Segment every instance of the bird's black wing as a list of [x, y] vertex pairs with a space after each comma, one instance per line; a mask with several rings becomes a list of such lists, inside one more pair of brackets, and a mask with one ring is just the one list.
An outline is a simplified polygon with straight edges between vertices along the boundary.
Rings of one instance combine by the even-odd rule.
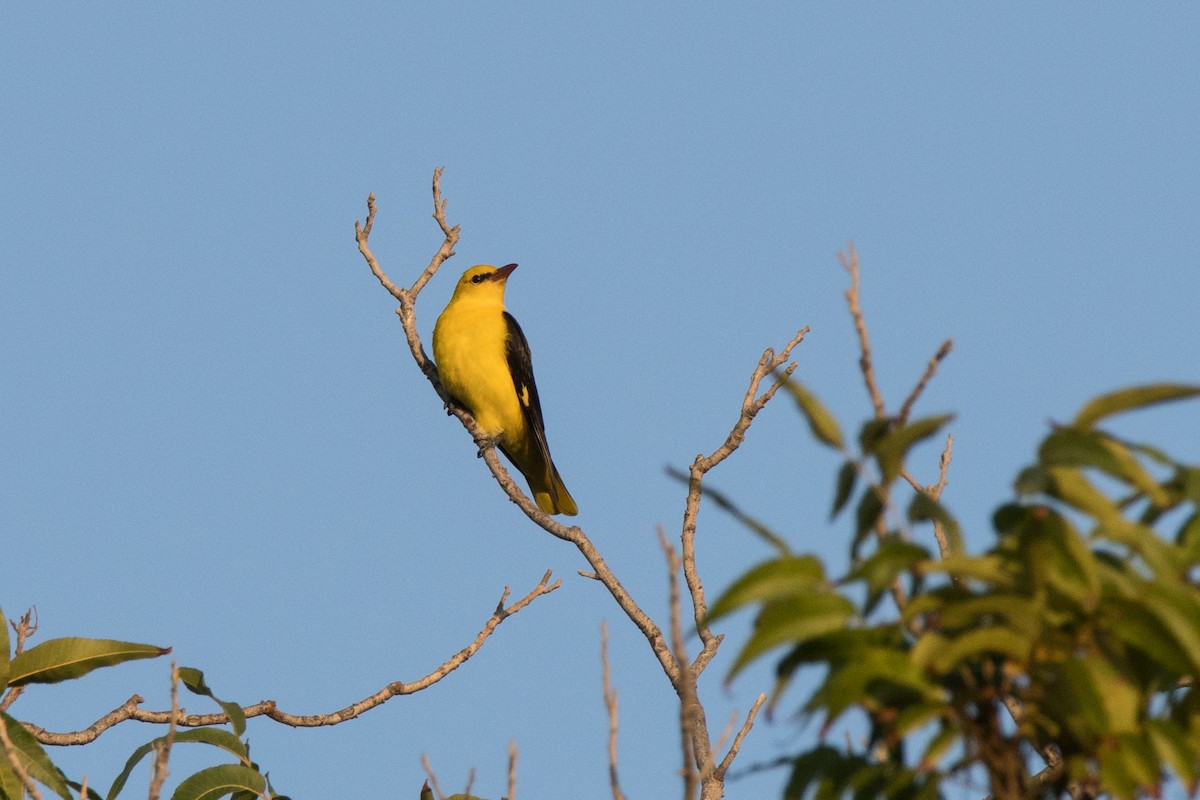
[[[506, 356], [516, 392], [529, 431], [535, 439], [548, 471], [552, 470], [552, 463], [545, 434], [542, 412], [532, 369], [531, 353], [526, 339], [519, 325], [513, 316], [505, 310], [504, 317], [508, 331], [506, 346]], [[558, 494], [550, 480], [552, 494]]]

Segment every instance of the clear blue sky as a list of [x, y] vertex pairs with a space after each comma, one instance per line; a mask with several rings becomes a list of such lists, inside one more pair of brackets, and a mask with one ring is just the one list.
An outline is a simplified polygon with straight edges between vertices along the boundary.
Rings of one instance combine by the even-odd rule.
[[[667, 591], [654, 526], [677, 531], [684, 494], [662, 471], [715, 448], [731, 426], [757, 356], [811, 324], [797, 373], [851, 426], [867, 414], [836, 251], [856, 242], [882, 386], [897, 404], [944, 337], [957, 346], [918, 411], [959, 413], [948, 501], [980, 548], [990, 542], [989, 516], [1051, 419], [1064, 419], [1094, 393], [1139, 381], [1196, 380], [1200, 273], [1200, 8], [1194, 4], [741, 4], [720, 10], [689, 4], [464, 3], [401, 11], [399, 3], [9, 4], [0, 14], [0, 240], [0, 603], [10, 618], [36, 603], [44, 637], [82, 635], [169, 644], [180, 663], [204, 669], [218, 694], [247, 703], [271, 697], [293, 713], [331, 712], [396, 680], [416, 680], [471, 640], [508, 584], [521, 595], [550, 567], [566, 585], [505, 623], [475, 659], [436, 687], [329, 730], [295, 731], [261, 719], [250, 724], [254, 754], [280, 789], [300, 798], [416, 794], [425, 751], [451, 790], [475, 767], [478, 794], [502, 794], [507, 741], [520, 746], [519, 797], [607, 798], [597, 626], [608, 619], [621, 704], [621, 778], [633, 799], [677, 795], [674, 697], [645, 645], [568, 546], [535, 529], [502, 495], [407, 354], [394, 307], [356, 253], [352, 227], [372, 190], [380, 203], [373, 248], [396, 282], [411, 283], [440, 243], [427, 191], [433, 167], [443, 164], [450, 219], [464, 230], [458, 254], [419, 298], [419, 326], [427, 338], [459, 272], [473, 264], [519, 262], [507, 299], [531, 342], [554, 458], [582, 509], [579, 520], [644, 607], [661, 616]], [[742, 450], [710, 480], [805, 549], [843, 559], [845, 529], [825, 523], [836, 461], [814, 445], [784, 398], [761, 415]], [[78, 730], [137, 691], [152, 709], [167, 706], [167, 663], [145, 662], [93, 675], [82, 685], [32, 689], [12, 711], [54, 730]], [[714, 508], [704, 510], [699, 541], [701, 571], [714, 594], [768, 551]], [[54, 753], [71, 774], [105, 787], [152, 728], [125, 724], [86, 749]], [[738, 617], [703, 689], [716, 727], [770, 684], [766, 668], [720, 685], [749, 620]], [[1200, 459], [1200, 412], [1186, 404], [1123, 419], [1121, 429]], [[783, 714], [753, 730], [739, 762], [743, 767], [800, 747], [814, 735]], [[729, 797], [772, 797], [785, 779], [782, 771], [731, 782]], [[936, 471], [932, 448], [913, 465], [927, 479]], [[176, 775], [198, 766], [179, 748]]]

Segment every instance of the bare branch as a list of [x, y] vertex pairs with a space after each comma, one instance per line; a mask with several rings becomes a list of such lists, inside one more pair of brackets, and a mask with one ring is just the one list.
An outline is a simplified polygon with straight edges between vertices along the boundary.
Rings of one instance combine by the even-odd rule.
[[[523, 609], [539, 597], [555, 590], [561, 586], [561, 578], [550, 584], [551, 571], [547, 571], [537, 585], [528, 594], [508, 607], [504, 606], [510, 591], [506, 586], [499, 605], [472, 642], [423, 678], [409, 683], [397, 681], [389, 684], [370, 696], [340, 710], [325, 714], [296, 715], [280, 710], [272, 699], [243, 708], [246, 718], [262, 716], [293, 727], [315, 727], [335, 725], [357, 717], [397, 696], [413, 694], [437, 683], [472, 657], [503, 621]], [[86, 729], [68, 733], [51, 732], [29, 723], [23, 723], [41, 743], [49, 745], [76, 745], [89, 743], [111, 727], [128, 720], [167, 725], [173, 720], [181, 727], [200, 727], [224, 724], [230, 721], [225, 713], [176, 715], [169, 711], [144, 711], [139, 706], [145, 699], [135, 694], [122, 705], [100, 718]]]
[[846, 253], [838, 253], [839, 260], [851, 277], [851, 287], [844, 292], [860, 343], [860, 367], [874, 410], [875, 417], [881, 419], [887, 416], [883, 399], [876, 380], [872, 359], [872, 354], [869, 335], [861, 307], [860, 298], [860, 276], [857, 251], [851, 242]]
[[[38, 627], [36, 607], [30, 607], [19, 620], [9, 622], [15, 634], [14, 656], [23, 652], [26, 641], [36, 633]], [[6, 711], [24, 691], [25, 685], [11, 687], [0, 701], [0, 712]], [[0, 624], [4, 623], [4, 619], [0, 619]]]
[[[618, 728], [618, 694], [611, 682], [611, 671], [608, 655], [608, 635], [606, 623], [602, 621], [600, 626], [601, 638], [601, 658], [603, 689], [603, 696], [608, 719], [608, 731], [607, 748], [610, 784], [613, 800], [625, 800], [625, 796], [620, 787], [618, 776], [618, 759], [617, 750]], [[513, 800], [510, 792], [509, 800]]]
[[685, 505], [681, 536], [683, 570], [692, 600], [695, 622], [703, 647], [691, 669], [697, 676], [714, 657], [721, 638], [713, 634], [705, 621], [707, 605], [701, 580], [696, 568], [695, 536], [704, 476], [731, 454], [740, 446], [754, 418], [771, 399], [782, 383], [797, 368], [795, 363], [788, 364], [768, 389], [759, 394], [759, 389], [763, 380], [784, 365], [793, 349], [802, 342], [809, 330], [807, 326], [798, 332], [777, 354], [770, 347], [764, 352], [751, 376], [740, 414], [725, 441], [709, 456], [698, 455], [689, 470], [689, 489]]
[[428, 777], [427, 786], [432, 785], [433, 792], [437, 800], [444, 800], [445, 796], [441, 790], [436, 773], [434, 771], [427, 755], [422, 752], [421, 759], [421, 764]]
[[915, 403], [937, 371], [939, 364], [952, 351], [953, 343], [952, 339], [946, 339], [928, 363], [925, 371], [914, 388], [904, 402], [896, 419], [897, 426], [905, 424]]
[[729, 768], [740, 750], [742, 743], [752, 726], [759, 711], [766, 700], [766, 693], [760, 693], [747, 717], [746, 721], [738, 732], [729, 750], [716, 769], [717, 778], [723, 779]]
[[171, 716], [166, 737], [163, 741], [154, 745], [155, 756], [152, 765], [151, 780], [148, 795], [149, 800], [159, 800], [163, 784], [169, 773], [167, 768], [170, 752], [174, 744], [179, 714], [178, 691], [179, 676], [176, 662], [172, 660], [171, 669]]
[[[691, 800], [695, 797], [699, 784], [701, 768], [708, 774], [707, 761], [711, 761], [711, 752], [704, 713], [699, 703], [696, 677], [690, 669], [681, 670], [680, 678], [674, 685], [680, 701], [679, 721], [682, 764], [680, 773], [683, 779], [683, 800]], [[680, 555], [671, 544], [660, 526], [656, 532], [668, 567], [669, 607], [669, 625], [672, 643], [672, 650], [679, 664], [687, 664], [689, 660], [685, 647], [682, 629], [682, 607], [679, 580], [682, 563]]]
[[518, 755], [518, 749], [515, 740], [510, 740], [508, 747], [507, 791], [506, 796], [506, 800], [516, 800], [517, 767]]

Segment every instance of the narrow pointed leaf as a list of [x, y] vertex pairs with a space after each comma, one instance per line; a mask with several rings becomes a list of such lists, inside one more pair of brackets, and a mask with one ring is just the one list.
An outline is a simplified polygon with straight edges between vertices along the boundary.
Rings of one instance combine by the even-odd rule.
[[[74, 800], [64, 775], [53, 763], [34, 736], [18, 721], [6, 713], [0, 712], [0, 724], [4, 724], [22, 767], [31, 778], [47, 787], [65, 800]], [[19, 798], [23, 796], [19, 793], [14, 797]]]
[[844, 439], [836, 418], [816, 397], [813, 393], [796, 380], [788, 378], [783, 381], [783, 387], [790, 393], [806, 420], [815, 438], [821, 443], [838, 450], [844, 449]]
[[24, 794], [24, 788], [22, 783], [13, 770], [7, 758], [0, 758], [0, 797], [4, 800], [21, 800]]
[[1200, 386], [1192, 385], [1164, 383], [1126, 388], [1094, 398], [1081, 409], [1074, 422], [1075, 427], [1087, 429], [1103, 418], [1125, 411], [1170, 401], [1186, 399], [1200, 395]]
[[789, 556], [761, 563], [742, 576], [718, 599], [709, 611], [709, 620], [714, 620], [752, 603], [765, 603], [793, 596], [812, 593], [827, 582], [820, 560], [810, 556]]
[[883, 503], [879, 495], [880, 491], [877, 487], [871, 486], [864, 492], [856, 510], [856, 527], [855, 536], [851, 546], [851, 556], [857, 559], [859, 549], [869, 533], [874, 527], [882, 515], [884, 508]]
[[886, 485], [899, 476], [909, 451], [914, 445], [932, 436], [953, 418], [953, 414], [923, 418], [890, 431], [879, 441], [875, 448], [875, 454], [878, 460], [884, 485]]
[[78, 638], [62, 638], [46, 641], [13, 657], [10, 667], [9, 684], [16, 686], [32, 683], [53, 683], [80, 677], [95, 669], [139, 659], [154, 658], [171, 652], [171, 648], [163, 648], [152, 645], [109, 640]]
[[1171, 767], [1182, 782], [1188, 785], [1194, 784], [1200, 776], [1197, 771], [1196, 755], [1189, 746], [1186, 736], [1176, 723], [1168, 720], [1146, 720], [1144, 724], [1149, 739], [1160, 762]]
[[188, 777], [181, 782], [172, 796], [172, 800], [212, 800], [241, 791], [248, 791], [261, 795], [265, 788], [265, 780], [262, 774], [252, 768], [241, 765], [220, 765], [204, 769]]
[[922, 493], [917, 493], [910, 504], [908, 510], [908, 518], [911, 523], [926, 522], [933, 522], [940, 526], [946, 538], [949, 553], [963, 553], [963, 540], [960, 526], [942, 503]]
[[[175, 743], [199, 742], [212, 745], [228, 751], [249, 767], [250, 761], [245, 744], [235, 735], [225, 730], [213, 728], [200, 728], [192, 730], [180, 731], [175, 732]], [[155, 745], [165, 741], [166, 737], [162, 736], [150, 741], [136, 749], [127, 761], [124, 768], [115, 780], [106, 796], [106, 800], [113, 800], [124, 787], [132, 771], [145, 756], [153, 751]]]
[[845, 506], [852, 495], [858, 473], [858, 465], [852, 461], [848, 461], [839, 469], [835, 491], [835, 496], [830, 518], [835, 518]]
[[821, 593], [793, 597], [773, 603], [765, 607], [757, 619], [752, 636], [736, 659], [730, 671], [730, 677], [734, 676], [746, 665], [764, 652], [782, 644], [803, 642], [818, 636], [841, 629], [854, 614], [854, 605], [848, 600], [834, 593]]
[[195, 694], [208, 697], [215, 701], [226, 713], [230, 717], [231, 725], [235, 733], [239, 736], [245, 732], [246, 724], [244, 712], [240, 705], [234, 702], [223, 701], [215, 696], [210, 688], [206, 685], [203, 673], [197, 669], [189, 667], [180, 667], [178, 673], [181, 681], [187, 689]]

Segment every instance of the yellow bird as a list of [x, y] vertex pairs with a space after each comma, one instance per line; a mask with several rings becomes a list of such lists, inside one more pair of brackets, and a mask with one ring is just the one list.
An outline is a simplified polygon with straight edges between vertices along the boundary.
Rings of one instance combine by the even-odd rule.
[[495, 438], [501, 451], [525, 477], [537, 506], [547, 514], [576, 515], [577, 507], [552, 462], [544, 430], [542, 413], [533, 374], [529, 345], [516, 320], [504, 308], [504, 292], [507, 280], [517, 263], [498, 268], [490, 265], [476, 265], [467, 270], [458, 281], [452, 297], [435, 324], [432, 349], [442, 384], [458, 403], [467, 409], [485, 435]]

